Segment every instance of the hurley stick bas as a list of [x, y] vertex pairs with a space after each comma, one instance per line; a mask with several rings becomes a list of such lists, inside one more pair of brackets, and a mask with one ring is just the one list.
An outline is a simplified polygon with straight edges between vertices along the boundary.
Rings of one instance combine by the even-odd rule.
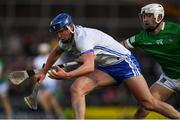
[[[38, 93], [41, 83], [39, 82], [37, 82], [33, 85], [32, 92], [29, 96], [24, 97], [24, 100], [26, 104], [27, 104], [29, 108], [33, 110], [37, 110], [37, 97]], [[76, 62], [69, 62], [64, 64], [58, 65], [58, 66], [62, 68], [64, 67], [76, 65], [79, 63]], [[55, 67], [50, 68], [53, 69], [55, 69]], [[36, 72], [32, 73], [35, 74], [35, 73]], [[30, 76], [33, 74], [29, 75]]]
[[33, 110], [37, 110], [37, 97], [38, 93], [41, 83], [38, 82], [34, 84], [32, 89], [32, 93], [28, 96], [24, 97], [24, 100], [28, 107]]

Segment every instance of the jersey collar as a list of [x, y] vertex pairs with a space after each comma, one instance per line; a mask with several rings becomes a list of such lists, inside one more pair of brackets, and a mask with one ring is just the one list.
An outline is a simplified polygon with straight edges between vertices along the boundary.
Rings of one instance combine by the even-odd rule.
[[163, 22], [161, 30], [164, 30], [165, 26], [165, 22]]

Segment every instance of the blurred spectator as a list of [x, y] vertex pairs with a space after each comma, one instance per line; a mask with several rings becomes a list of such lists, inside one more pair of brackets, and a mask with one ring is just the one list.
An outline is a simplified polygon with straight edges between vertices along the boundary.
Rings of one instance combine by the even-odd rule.
[[8, 97], [7, 93], [8, 91], [8, 84], [3, 74], [3, 63], [1, 59], [0, 60], [0, 96], [1, 104], [4, 110], [6, 117], [6, 118], [11, 119], [12, 117], [12, 110]]
[[[46, 76], [46, 78], [42, 81], [42, 85], [40, 89], [38, 97], [39, 97], [39, 101], [46, 113], [46, 117], [49, 118], [64, 118], [64, 117], [61, 106], [59, 104], [54, 94], [59, 86], [57, 86], [58, 84], [56, 80], [50, 79], [50, 78]], [[50, 50], [50, 45], [46, 43], [41, 43], [38, 47], [38, 51], [39, 55], [34, 59], [34, 64], [36, 68], [42, 68], [43, 63], [45, 63], [48, 57]]]
[[19, 35], [15, 33], [13, 34], [12, 34], [7, 38], [6, 45], [6, 50], [8, 51], [6, 51], [8, 55], [22, 55], [23, 51], [22, 46], [22, 41]]

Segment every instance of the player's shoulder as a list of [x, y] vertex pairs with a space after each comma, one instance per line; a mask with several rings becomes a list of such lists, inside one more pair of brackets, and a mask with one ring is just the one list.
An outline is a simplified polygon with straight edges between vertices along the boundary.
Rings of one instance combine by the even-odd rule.
[[86, 35], [86, 33], [84, 29], [85, 28], [79, 25], [76, 25], [74, 35], [74, 40], [76, 44], [80, 42], [84, 39], [85, 39]]
[[179, 24], [171, 21], [165, 20], [164, 22], [167, 24], [177, 26], [179, 26]]
[[179, 35], [180, 31], [180, 25], [179, 25], [176, 23], [168, 21], [165, 21], [165, 25], [164, 32], [168, 33], [166, 32], [177, 34]]
[[80, 41], [84, 40], [83, 41], [92, 37], [92, 35], [96, 34], [94, 33], [96, 32], [92, 30], [94, 29], [81, 26], [76, 26], [75, 31], [74, 37], [75, 41], [78, 41], [76, 42]]
[[142, 30], [134, 35], [130, 37], [132, 38], [133, 38], [133, 37], [137, 39], [140, 38], [145, 37], [147, 35], [147, 31], [143, 29], [144, 30]]
[[174, 22], [166, 21], [165, 22], [165, 27], [168, 29], [176, 28], [180, 28], [180, 25]]
[[78, 25], [77, 24], [75, 29], [77, 30], [75, 30], [76, 32], [79, 36], [82, 35], [86, 35], [87, 37], [87, 35], [99, 32], [100, 30], [94, 28], [86, 27]]
[[75, 34], [74, 38], [75, 36], [75, 40], [81, 38], [81, 37], [85, 37], [86, 34], [85, 31], [84, 27], [80, 26], [81, 25], [76, 25], [75, 30], [74, 36]]
[[144, 42], [144, 40], [147, 36], [147, 31], [146, 30], [142, 30], [139, 32], [127, 39], [129, 43], [134, 44]]

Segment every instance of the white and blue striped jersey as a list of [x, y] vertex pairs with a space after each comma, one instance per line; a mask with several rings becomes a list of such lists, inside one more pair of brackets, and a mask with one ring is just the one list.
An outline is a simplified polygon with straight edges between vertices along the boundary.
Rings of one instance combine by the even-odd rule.
[[59, 47], [64, 50], [70, 52], [77, 57], [78, 57], [82, 54], [93, 51], [95, 55], [95, 62], [98, 66], [102, 66], [113, 65], [118, 63], [124, 60], [129, 56], [131, 55], [131, 52], [118, 42], [113, 38], [105, 33], [101, 31], [96, 29], [88, 28], [80, 26], [76, 26], [75, 29], [74, 38], [72, 42], [70, 43], [65, 43], [61, 42], [61, 39], [59, 42]]

